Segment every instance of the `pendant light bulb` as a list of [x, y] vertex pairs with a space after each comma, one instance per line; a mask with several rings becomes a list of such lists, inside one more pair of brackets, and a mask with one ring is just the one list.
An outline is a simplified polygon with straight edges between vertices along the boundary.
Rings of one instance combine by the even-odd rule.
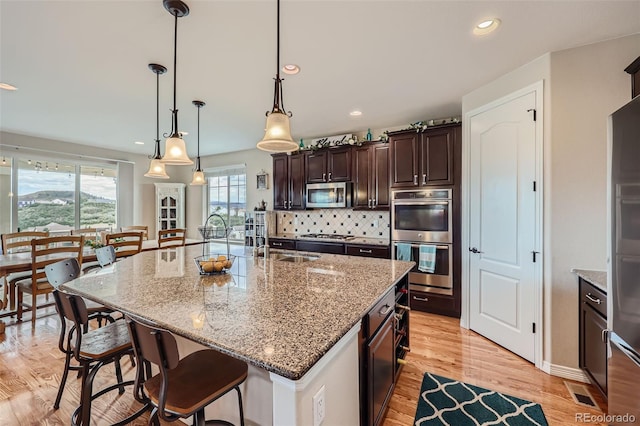
[[267, 117], [265, 130], [265, 134], [262, 140], [257, 143], [257, 148], [264, 151], [273, 152], [292, 152], [299, 149], [298, 143], [292, 138], [290, 127], [290, 118], [292, 114], [286, 111], [284, 107], [283, 101], [282, 80], [279, 75], [280, 67], [280, 0], [277, 0], [277, 35], [276, 72], [274, 94], [274, 102], [271, 112], [267, 112]]
[[165, 8], [174, 18], [174, 48], [173, 99], [172, 122], [172, 131], [170, 135], [166, 140], [165, 153], [161, 160], [164, 164], [183, 165], [190, 165], [194, 162], [188, 157], [185, 143], [179, 131], [178, 124], [178, 110], [176, 105], [177, 89], [176, 91], [177, 71], [177, 36], [178, 18], [189, 15], [189, 9], [187, 5], [180, 0], [164, 0], [163, 4]]
[[197, 148], [196, 167], [194, 172], [192, 181], [189, 185], [205, 185], [206, 183], [205, 177], [203, 172], [201, 169], [201, 165], [199, 149], [200, 143], [200, 109], [206, 104], [202, 101], [198, 100], [191, 101], [198, 109], [197, 124]]
[[159, 64], [149, 64], [148, 66], [156, 75], [156, 115], [157, 120], [156, 125], [156, 129], [155, 150], [150, 163], [148, 171], [143, 175], [146, 177], [164, 179], [170, 179], [166, 172], [165, 165], [161, 160], [159, 132], [159, 76], [167, 71], [166, 67]]

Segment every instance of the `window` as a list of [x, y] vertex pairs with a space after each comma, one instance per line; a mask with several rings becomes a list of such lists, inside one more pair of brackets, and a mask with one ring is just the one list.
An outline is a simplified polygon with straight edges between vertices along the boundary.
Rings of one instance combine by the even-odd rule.
[[209, 206], [208, 210], [209, 214], [216, 213], [223, 217], [228, 226], [232, 229], [229, 236], [230, 241], [241, 242], [244, 244], [244, 227], [246, 207], [246, 169], [242, 167], [207, 173], [209, 188]]
[[9, 174], [14, 176], [17, 183], [17, 196], [13, 197], [13, 205], [17, 212], [17, 226], [11, 226], [11, 214], [5, 215], [2, 209], [2, 229], [11, 228], [23, 231], [30, 230], [48, 230], [51, 235], [66, 234], [72, 229], [90, 227], [108, 230], [116, 227], [116, 182], [117, 168], [114, 164], [94, 165], [79, 165], [66, 160], [54, 161], [14, 158], [15, 170]]

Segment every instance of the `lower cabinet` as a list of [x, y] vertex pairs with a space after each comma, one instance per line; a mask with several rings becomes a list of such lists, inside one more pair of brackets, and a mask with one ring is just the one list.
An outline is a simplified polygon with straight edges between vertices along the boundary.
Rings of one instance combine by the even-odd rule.
[[580, 366], [585, 372], [594, 386], [598, 388], [606, 399], [607, 393], [607, 346], [605, 332], [607, 328], [606, 293], [580, 277], [579, 281], [580, 291], [579, 351], [580, 357]]
[[345, 244], [345, 255], [359, 256], [381, 258], [390, 259], [390, 250], [389, 246], [377, 246], [354, 244]]
[[371, 425], [377, 425], [381, 423], [384, 416], [386, 406], [393, 392], [395, 379], [394, 369], [395, 365], [394, 326], [394, 316], [390, 315], [375, 336], [367, 345], [368, 356], [367, 361], [368, 365], [367, 380], [368, 417]]
[[340, 254], [344, 254], [344, 245], [341, 243], [319, 242], [315, 241], [308, 241], [296, 240], [296, 249], [302, 251], [318, 252], [323, 253]]
[[296, 248], [296, 244], [295, 240], [270, 238], [269, 243], [269, 244], [271, 248], [280, 249], [295, 250]]

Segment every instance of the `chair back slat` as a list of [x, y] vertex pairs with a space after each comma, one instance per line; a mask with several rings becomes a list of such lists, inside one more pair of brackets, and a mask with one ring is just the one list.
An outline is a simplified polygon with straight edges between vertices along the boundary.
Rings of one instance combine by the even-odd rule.
[[126, 232], [107, 234], [105, 238], [105, 244], [113, 246], [116, 253], [116, 257], [118, 258], [130, 256], [140, 252], [142, 248], [142, 233], [133, 231], [131, 232]]
[[174, 246], [184, 246], [186, 237], [186, 229], [180, 228], [175, 229], [159, 230], [158, 233], [158, 247], [160, 248]]
[[46, 231], [26, 231], [22, 232], [3, 234], [1, 239], [2, 245], [2, 253], [7, 254], [18, 251], [29, 251], [31, 247], [31, 240], [35, 238], [41, 238], [48, 237], [49, 233]]
[[59, 314], [75, 324], [78, 329], [89, 322], [88, 313], [85, 303], [81, 296], [66, 293], [59, 291], [53, 291], [54, 297]]
[[60, 285], [70, 281], [78, 277], [81, 271], [77, 259], [71, 258], [49, 264], [45, 266], [44, 270], [47, 280], [56, 290]]
[[95, 252], [97, 260], [101, 267], [104, 267], [113, 263], [116, 261], [116, 253], [114, 247], [110, 245], [105, 246], [96, 249]]
[[168, 369], [173, 369], [178, 365], [179, 359], [179, 354], [176, 341], [173, 335], [169, 332], [143, 323], [138, 320], [131, 317], [127, 317], [131, 340], [135, 350], [138, 356], [158, 366]]

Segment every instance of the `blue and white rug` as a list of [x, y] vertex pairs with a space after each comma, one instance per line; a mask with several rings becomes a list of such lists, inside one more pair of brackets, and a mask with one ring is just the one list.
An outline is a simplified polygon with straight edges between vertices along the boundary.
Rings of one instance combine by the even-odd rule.
[[415, 426], [468, 426], [502, 425], [515, 426], [527, 426], [531, 425], [548, 426], [545, 416], [539, 404], [436, 375], [425, 373], [423, 380], [414, 423]]

